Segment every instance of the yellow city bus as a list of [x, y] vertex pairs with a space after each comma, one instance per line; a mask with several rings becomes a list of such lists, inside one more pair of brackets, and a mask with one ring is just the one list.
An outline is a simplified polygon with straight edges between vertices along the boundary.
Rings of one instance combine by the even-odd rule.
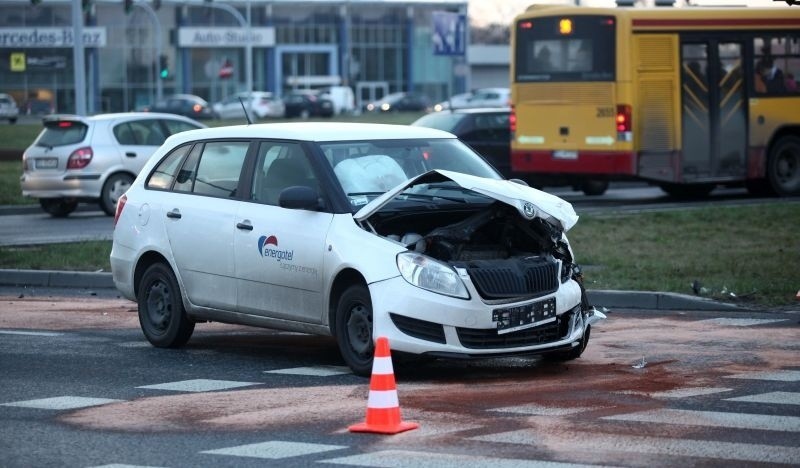
[[597, 8], [543, 5], [533, 6], [516, 17], [512, 26], [511, 91], [512, 114], [511, 169], [538, 185], [571, 184], [590, 194], [603, 194], [610, 180], [647, 180], [675, 196], [703, 196], [719, 185], [745, 185], [755, 193], [800, 194], [800, 23], [800, 7], [768, 8]]

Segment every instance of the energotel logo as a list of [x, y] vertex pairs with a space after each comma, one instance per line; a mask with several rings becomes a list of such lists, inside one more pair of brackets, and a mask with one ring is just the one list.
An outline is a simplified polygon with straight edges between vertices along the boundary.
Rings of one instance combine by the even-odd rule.
[[293, 250], [278, 250], [278, 241], [277, 236], [271, 235], [269, 236], [261, 236], [258, 240], [258, 246], [259, 252], [262, 257], [269, 257], [274, 258], [279, 262], [283, 260], [292, 261], [293, 254]]

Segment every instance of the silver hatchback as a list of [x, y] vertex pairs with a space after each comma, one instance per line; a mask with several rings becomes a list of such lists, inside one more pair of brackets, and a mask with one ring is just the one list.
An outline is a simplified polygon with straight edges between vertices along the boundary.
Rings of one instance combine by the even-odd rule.
[[43, 119], [44, 128], [33, 143], [23, 154], [23, 173], [20, 180], [23, 196], [37, 198], [44, 211], [55, 217], [65, 217], [75, 210], [79, 202], [99, 203], [101, 209], [109, 215], [113, 215], [119, 198], [128, 188], [145, 163], [168, 136], [188, 130], [204, 128], [203, 124], [188, 118], [171, 114], [143, 113], [134, 112], [96, 115], [89, 117], [70, 115], [51, 115]]

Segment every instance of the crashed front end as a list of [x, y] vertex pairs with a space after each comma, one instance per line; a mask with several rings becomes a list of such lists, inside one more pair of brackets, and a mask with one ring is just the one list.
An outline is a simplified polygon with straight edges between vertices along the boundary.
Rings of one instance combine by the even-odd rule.
[[393, 350], [434, 356], [463, 358], [545, 353], [555, 353], [577, 357], [586, 345], [592, 323], [605, 317], [588, 305], [579, 267], [575, 262], [565, 231], [577, 221], [571, 206], [562, 200], [534, 189], [506, 181], [484, 179], [443, 171], [435, 171], [418, 178], [388, 196], [386, 200], [415, 194], [415, 187], [450, 180], [464, 189], [486, 197], [487, 203], [424, 210], [380, 209], [376, 206], [356, 215], [362, 226], [377, 235], [401, 244], [407, 249], [396, 256], [401, 276], [369, 285], [373, 303], [375, 336], [389, 336]]

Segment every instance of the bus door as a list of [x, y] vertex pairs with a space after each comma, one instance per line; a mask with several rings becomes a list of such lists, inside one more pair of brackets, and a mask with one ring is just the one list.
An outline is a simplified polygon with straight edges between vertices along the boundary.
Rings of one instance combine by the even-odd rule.
[[746, 174], [746, 116], [742, 61], [743, 46], [741, 42], [728, 41], [716, 39], [702, 40], [691, 40], [683, 39], [681, 48], [682, 161], [681, 165], [682, 181], [686, 183], [743, 179]]

